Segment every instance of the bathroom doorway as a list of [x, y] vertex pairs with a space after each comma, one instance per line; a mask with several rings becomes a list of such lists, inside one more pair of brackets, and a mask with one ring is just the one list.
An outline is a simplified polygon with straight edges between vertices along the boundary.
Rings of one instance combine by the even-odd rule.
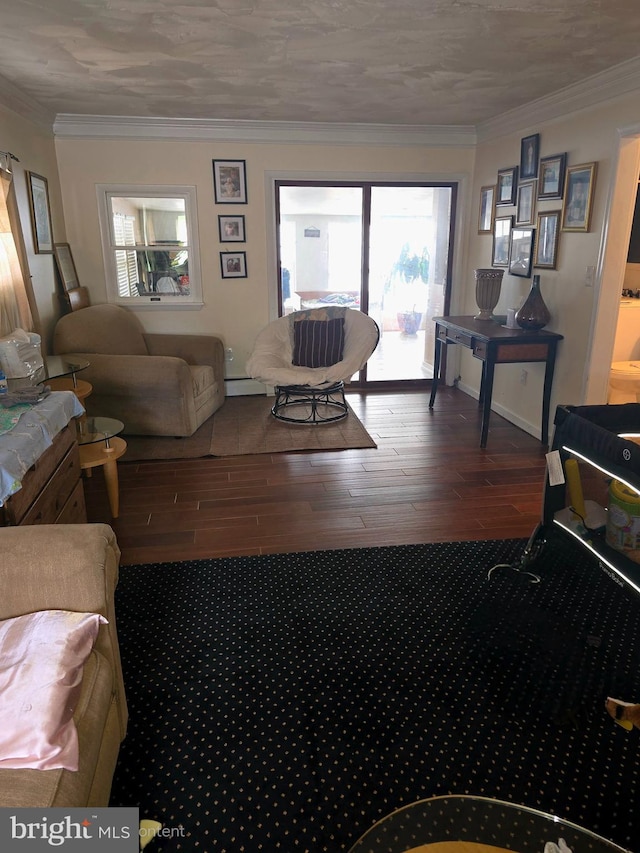
[[584, 404], [600, 405], [607, 402], [610, 368], [612, 361], [622, 291], [625, 286], [625, 277], [629, 244], [640, 171], [640, 125], [627, 129], [620, 137], [616, 161], [613, 165], [611, 190], [603, 225], [603, 238], [595, 277], [599, 287], [592, 317], [589, 352], [585, 372], [582, 399]]

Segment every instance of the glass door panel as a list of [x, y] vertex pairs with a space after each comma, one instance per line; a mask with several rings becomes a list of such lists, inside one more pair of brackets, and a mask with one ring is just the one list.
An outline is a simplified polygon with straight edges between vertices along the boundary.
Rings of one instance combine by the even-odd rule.
[[361, 187], [339, 186], [279, 185], [280, 263], [280, 294], [281, 314], [285, 315], [297, 310], [334, 304], [360, 309], [362, 278], [362, 239], [363, 191]]
[[372, 186], [371, 203], [368, 295], [369, 314], [375, 319], [381, 330], [380, 344], [367, 365], [367, 381], [393, 381], [429, 379], [433, 376], [434, 329], [433, 317], [444, 314], [449, 252], [452, 188], [448, 186]]
[[277, 183], [277, 220], [279, 228], [278, 256], [280, 273], [279, 306], [281, 316], [306, 308], [337, 304], [366, 311], [378, 323], [381, 333], [380, 343], [365, 368], [366, 383], [429, 380], [433, 374], [434, 328], [433, 317], [445, 313], [454, 195], [454, 185], [385, 185], [365, 183], [354, 185], [329, 185], [283, 181]]

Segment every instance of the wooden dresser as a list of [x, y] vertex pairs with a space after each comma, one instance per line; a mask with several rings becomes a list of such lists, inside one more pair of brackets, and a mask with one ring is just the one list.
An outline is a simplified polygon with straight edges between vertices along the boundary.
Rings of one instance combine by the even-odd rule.
[[51, 446], [40, 456], [23, 477], [21, 489], [7, 499], [4, 506], [0, 508], [0, 526], [64, 523], [83, 523], [87, 520], [75, 424], [73, 420], [55, 436]]

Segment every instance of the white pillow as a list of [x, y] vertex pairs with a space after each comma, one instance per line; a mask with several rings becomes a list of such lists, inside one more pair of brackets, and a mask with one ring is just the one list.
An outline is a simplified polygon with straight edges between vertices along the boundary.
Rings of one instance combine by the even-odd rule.
[[83, 667], [97, 637], [100, 624], [106, 624], [107, 620], [98, 614], [49, 609], [0, 621], [0, 768], [68, 769], [77, 771], [79, 758], [78, 741], [73, 715], [80, 692]]

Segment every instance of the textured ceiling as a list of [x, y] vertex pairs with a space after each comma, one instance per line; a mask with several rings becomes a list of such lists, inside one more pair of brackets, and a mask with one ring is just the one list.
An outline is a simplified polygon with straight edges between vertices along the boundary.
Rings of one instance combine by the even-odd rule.
[[637, 0], [0, 0], [0, 74], [50, 113], [181, 118], [374, 123], [416, 125], [475, 125], [640, 55], [640, 5]]

